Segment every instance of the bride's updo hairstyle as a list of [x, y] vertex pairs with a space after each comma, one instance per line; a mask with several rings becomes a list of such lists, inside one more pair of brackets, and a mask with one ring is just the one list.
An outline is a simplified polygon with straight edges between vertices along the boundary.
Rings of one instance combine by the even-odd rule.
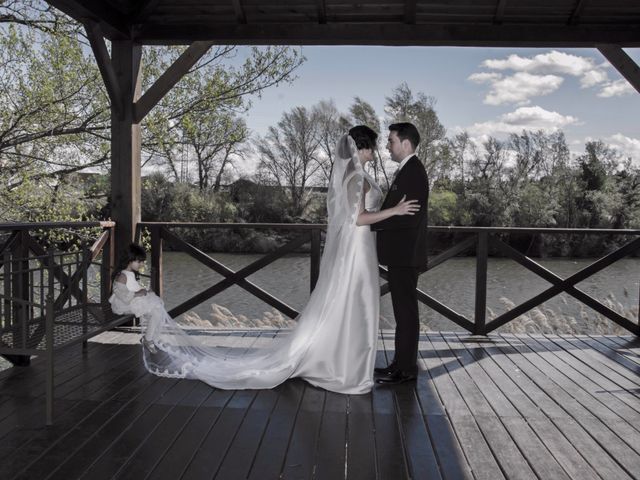
[[358, 125], [350, 129], [348, 133], [354, 141], [358, 150], [367, 149], [375, 150], [376, 148], [378, 134], [372, 129], [365, 125]]

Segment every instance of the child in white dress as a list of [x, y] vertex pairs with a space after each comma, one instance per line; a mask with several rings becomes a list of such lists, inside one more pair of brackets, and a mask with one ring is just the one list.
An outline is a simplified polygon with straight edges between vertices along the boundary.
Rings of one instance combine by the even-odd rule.
[[125, 255], [121, 260], [119, 267], [114, 274], [112, 294], [109, 300], [113, 312], [117, 314], [132, 314], [141, 319], [143, 330], [141, 344], [154, 354], [157, 350], [154, 341], [160, 330], [162, 322], [166, 315], [163, 301], [154, 293], [142, 287], [138, 281], [140, 268], [146, 260], [146, 252], [142, 247], [136, 244], [130, 244]]

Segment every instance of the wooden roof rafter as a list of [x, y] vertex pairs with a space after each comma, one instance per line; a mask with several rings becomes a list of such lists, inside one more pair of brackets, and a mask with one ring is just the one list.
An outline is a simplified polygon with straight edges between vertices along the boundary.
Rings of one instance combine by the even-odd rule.
[[242, 2], [241, 0], [232, 0], [233, 5], [238, 23], [241, 24], [246, 24], [247, 22], [247, 18], [246, 13], [243, 7]]
[[504, 17], [504, 13], [506, 6], [507, 0], [498, 0], [498, 2], [496, 6], [496, 9], [493, 21], [494, 24], [499, 25], [503, 23]]
[[622, 48], [610, 45], [601, 45], [597, 48], [602, 54], [635, 89], [640, 93], [640, 66], [637, 65]]
[[96, 22], [88, 19], [83, 22], [86, 34], [92, 49], [113, 109], [117, 116], [121, 118], [124, 111], [124, 98], [108, 51], [100, 25]]
[[416, 0], [405, 0], [404, 13], [404, 22], [409, 25], [417, 23], [416, 22], [417, 8], [417, 4]]
[[318, 23], [321, 24], [326, 24], [327, 22], [326, 5], [326, 0], [316, 0], [317, 13], [318, 19]]
[[105, 2], [99, 1], [84, 2], [80, 0], [47, 0], [48, 3], [73, 18], [81, 22], [89, 20], [99, 24], [101, 29], [105, 36], [111, 40], [126, 39], [131, 38], [131, 30], [129, 20], [126, 16]]
[[155, 10], [158, 6], [161, 0], [143, 0], [135, 11], [130, 15], [131, 23], [136, 24], [144, 23]]
[[577, 0], [576, 5], [572, 13], [567, 22], [568, 25], [576, 25], [580, 22], [580, 18], [588, 0]]

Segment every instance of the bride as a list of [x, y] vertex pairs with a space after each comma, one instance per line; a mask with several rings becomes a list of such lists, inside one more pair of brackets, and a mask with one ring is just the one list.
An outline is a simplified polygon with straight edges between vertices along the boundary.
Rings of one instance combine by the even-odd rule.
[[[237, 350], [211, 346], [182, 329], [163, 309], [149, 308], [143, 344], [152, 347], [143, 349], [145, 366], [151, 372], [159, 376], [198, 379], [220, 389], [246, 389], [273, 388], [291, 377], [299, 377], [316, 386], [332, 391], [347, 394], [362, 394], [370, 391], [374, 383], [373, 376], [377, 342], [379, 314], [379, 283], [375, 236], [368, 225], [396, 215], [413, 215], [419, 208], [415, 201], [401, 201], [394, 207], [378, 212], [382, 197], [381, 189], [363, 167], [373, 159], [377, 134], [367, 126], [362, 125], [351, 128], [337, 143], [327, 199], [328, 226], [318, 281], [306, 305], [297, 318], [296, 326], [286, 333], [280, 333], [266, 345]], [[152, 303], [162, 302], [150, 292], [142, 301]]]

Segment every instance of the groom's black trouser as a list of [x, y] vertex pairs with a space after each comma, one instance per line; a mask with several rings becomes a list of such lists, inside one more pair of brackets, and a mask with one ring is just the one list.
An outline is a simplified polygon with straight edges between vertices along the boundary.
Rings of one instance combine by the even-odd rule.
[[413, 267], [400, 267], [388, 266], [388, 278], [396, 326], [395, 335], [395, 351], [394, 362], [397, 368], [403, 372], [413, 374], [417, 373], [417, 362], [419, 331], [419, 315], [416, 288], [420, 269]]

